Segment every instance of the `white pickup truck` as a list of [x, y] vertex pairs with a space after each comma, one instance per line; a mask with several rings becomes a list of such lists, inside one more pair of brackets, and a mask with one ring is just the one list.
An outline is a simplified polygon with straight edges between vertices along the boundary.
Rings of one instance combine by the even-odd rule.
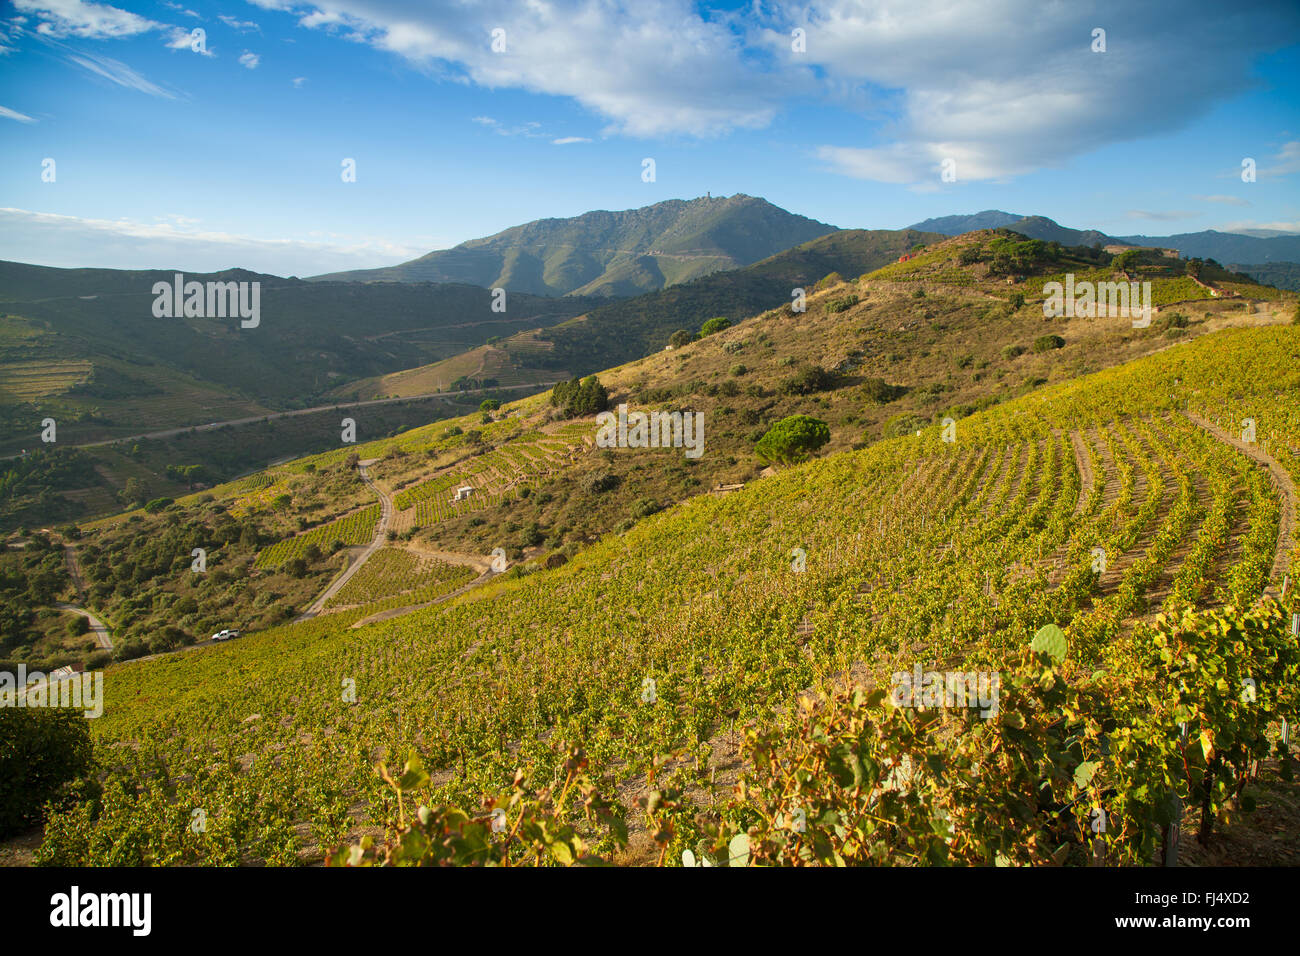
[[241, 635], [238, 630], [230, 629], [224, 629], [212, 635], [211, 641], [222, 641], [239, 638]]

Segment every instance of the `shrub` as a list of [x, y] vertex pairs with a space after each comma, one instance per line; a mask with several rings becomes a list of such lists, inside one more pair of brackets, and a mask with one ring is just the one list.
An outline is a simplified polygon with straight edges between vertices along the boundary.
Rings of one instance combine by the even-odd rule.
[[679, 329], [672, 334], [669, 340], [669, 344], [675, 348], [680, 348], [688, 344], [694, 340], [694, 336], [688, 331], [684, 329]]
[[850, 295], [844, 297], [828, 301], [826, 308], [829, 313], [842, 313], [860, 302], [858, 295]]
[[743, 364], [736, 364], [730, 368], [730, 374], [735, 377], [739, 377], [745, 375], [749, 369]]
[[620, 479], [617, 475], [607, 472], [600, 472], [586, 477], [583, 482], [583, 488], [587, 493], [597, 494], [612, 490], [618, 486]]
[[1033, 351], [1036, 353], [1043, 353], [1061, 348], [1065, 345], [1065, 341], [1061, 336], [1053, 334], [1045, 334], [1035, 339], [1033, 345]]
[[1023, 346], [1016, 344], [1004, 346], [1001, 350], [1001, 355], [1008, 360], [1013, 359], [1025, 353], [1026, 349]]
[[706, 320], [701, 327], [700, 334], [700, 338], [704, 338], [730, 327], [731, 323], [726, 317], [718, 316]]
[[811, 366], [782, 381], [778, 387], [779, 391], [786, 394], [799, 395], [806, 395], [827, 390], [833, 388], [836, 382], [836, 376], [819, 366]]
[[864, 381], [862, 387], [862, 393], [867, 400], [875, 404], [886, 404], [895, 400], [905, 394], [908, 389], [904, 386], [890, 385], [880, 378], [869, 378]]

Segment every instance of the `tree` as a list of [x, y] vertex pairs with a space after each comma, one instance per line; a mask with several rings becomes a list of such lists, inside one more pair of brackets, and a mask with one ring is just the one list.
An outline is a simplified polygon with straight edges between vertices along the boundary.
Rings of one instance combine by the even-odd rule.
[[6, 742], [0, 749], [0, 839], [40, 823], [46, 803], [64, 796], [69, 785], [79, 778], [89, 776], [93, 768], [93, 751], [88, 722], [79, 711], [66, 708], [0, 708], [0, 738]]
[[717, 316], [706, 320], [701, 327], [700, 334], [700, 338], [704, 338], [728, 328], [731, 324], [728, 318]]
[[694, 338], [688, 330], [682, 329], [677, 329], [671, 336], [668, 343], [674, 348], [680, 348], [692, 342]]
[[755, 452], [765, 461], [784, 464], [790, 464], [805, 460], [830, 440], [829, 426], [823, 421], [806, 415], [793, 415], [779, 421], [756, 443]]
[[494, 411], [500, 408], [500, 400], [489, 398], [484, 400], [480, 403], [479, 410], [483, 412], [487, 412]]

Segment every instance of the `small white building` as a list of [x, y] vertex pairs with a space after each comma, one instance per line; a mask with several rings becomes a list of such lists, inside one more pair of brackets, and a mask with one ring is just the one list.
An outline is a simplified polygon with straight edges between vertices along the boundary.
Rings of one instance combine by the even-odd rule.
[[451, 503], [455, 503], [469, 499], [475, 490], [473, 486], [462, 486], [457, 489]]

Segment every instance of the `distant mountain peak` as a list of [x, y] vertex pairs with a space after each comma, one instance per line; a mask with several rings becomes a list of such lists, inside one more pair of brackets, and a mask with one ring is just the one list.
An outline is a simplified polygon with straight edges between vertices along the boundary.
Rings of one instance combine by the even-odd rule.
[[591, 210], [574, 217], [535, 220], [391, 267], [315, 276], [314, 280], [463, 282], [490, 288], [552, 296], [573, 294], [618, 297], [658, 290], [716, 272], [744, 267], [802, 243], [838, 231], [836, 227], [788, 212], [761, 198], [739, 193], [729, 196], [671, 199], [631, 210]]

